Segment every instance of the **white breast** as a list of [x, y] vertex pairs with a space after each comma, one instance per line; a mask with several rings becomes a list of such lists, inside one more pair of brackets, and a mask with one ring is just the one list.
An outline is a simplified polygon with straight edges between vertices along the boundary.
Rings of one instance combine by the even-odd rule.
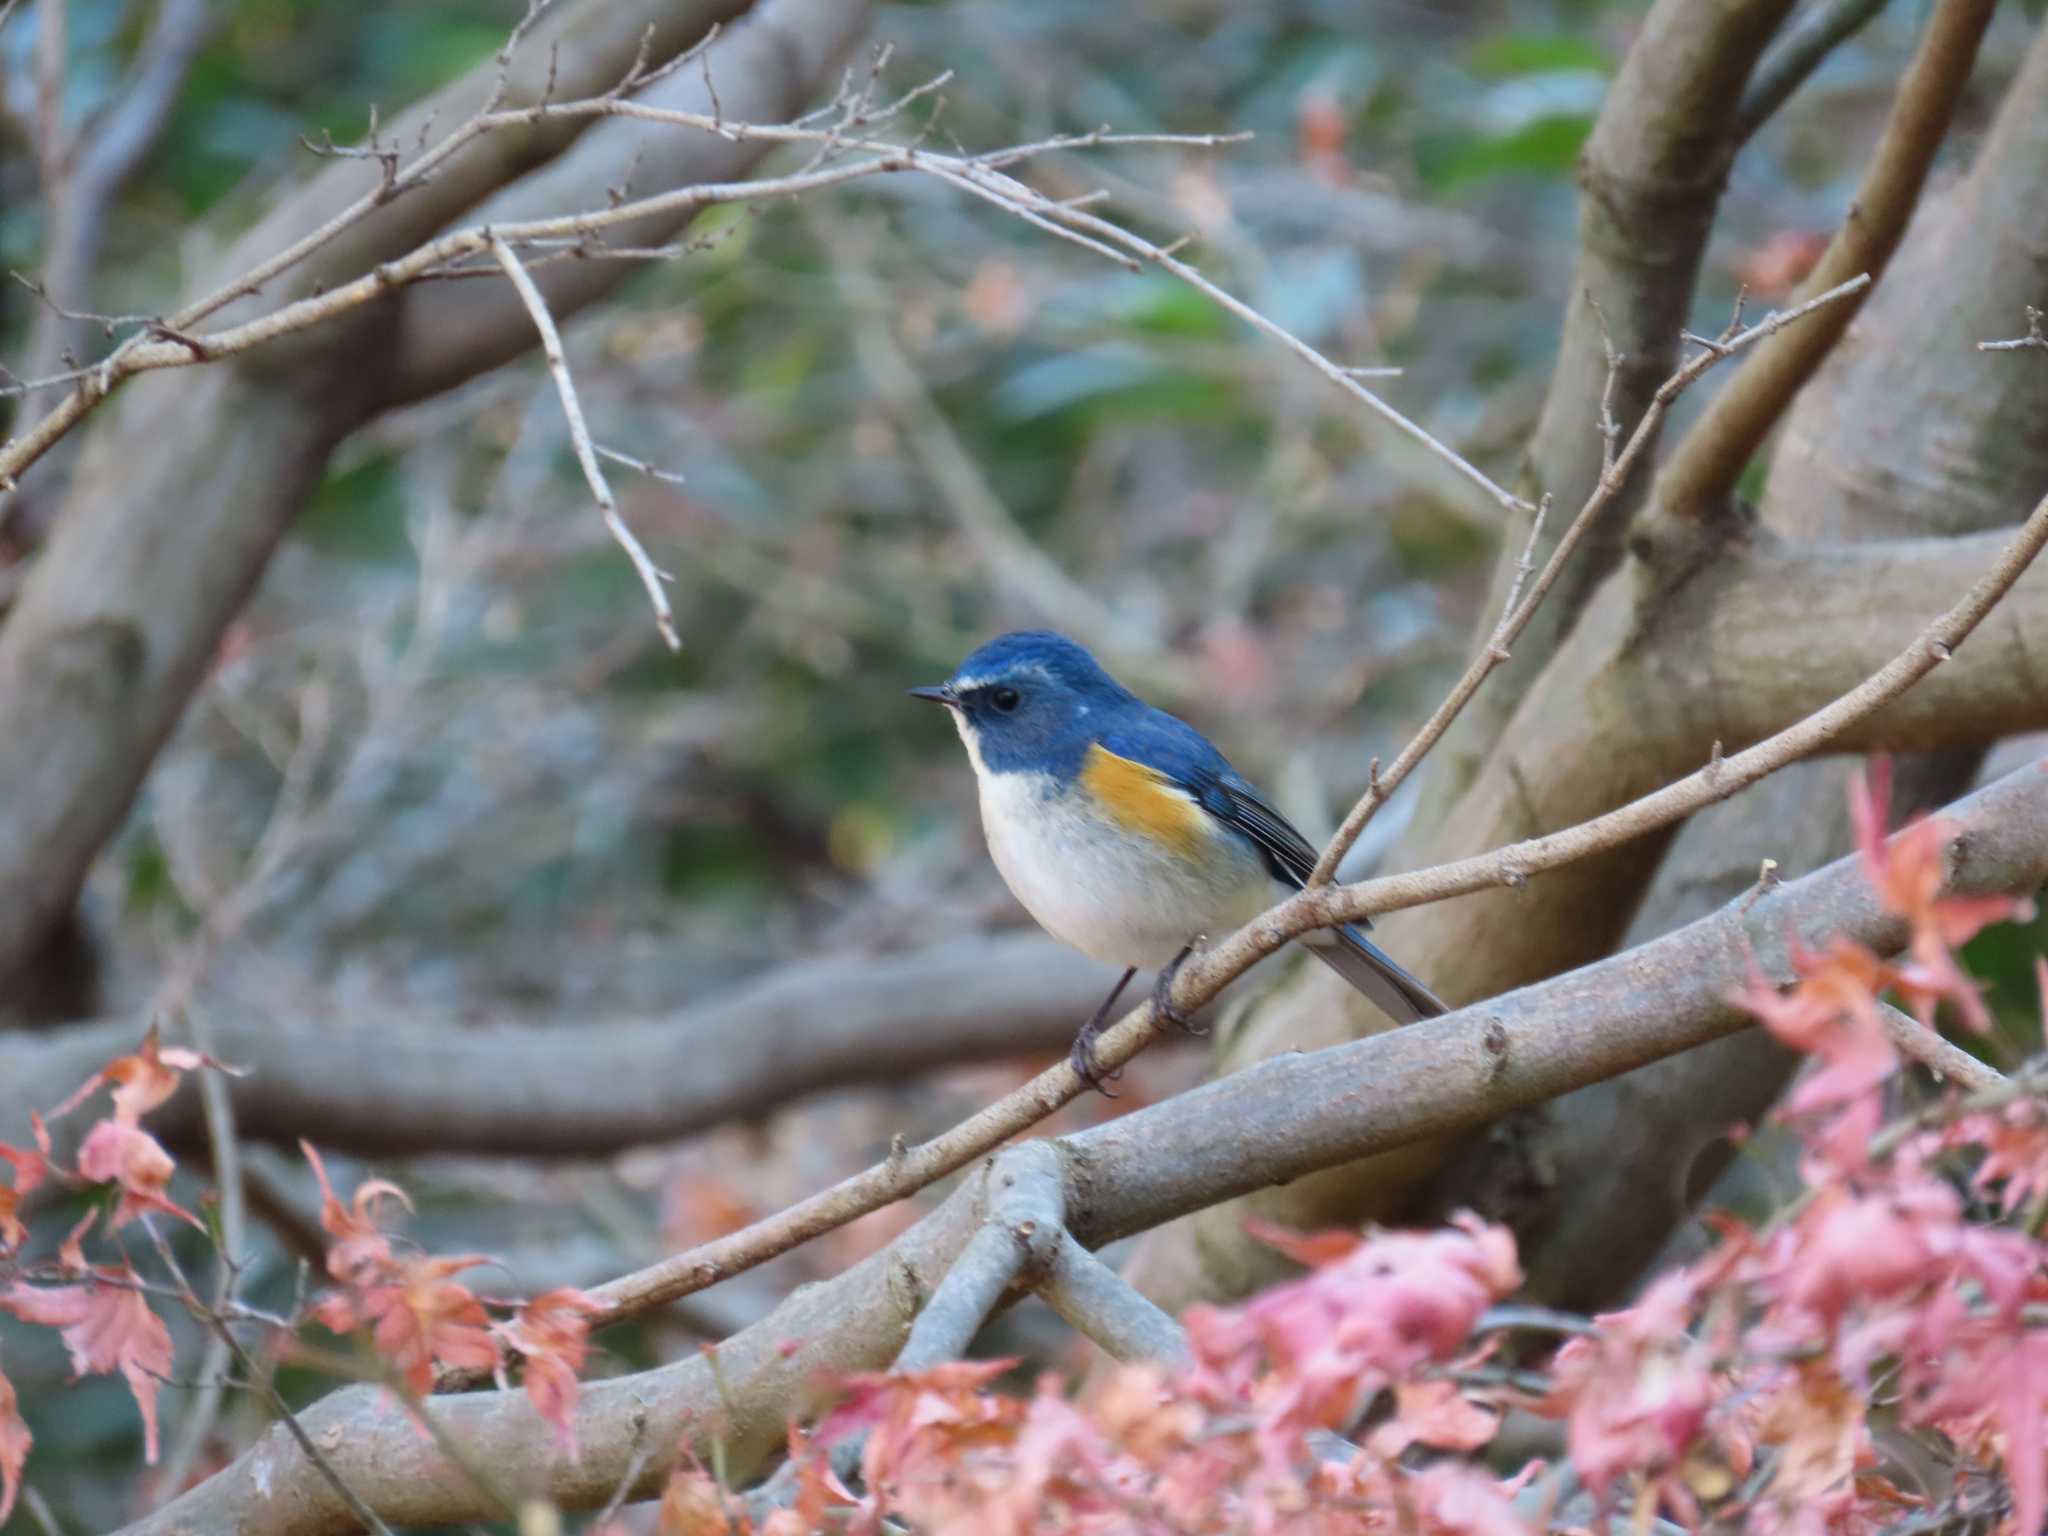
[[1081, 952], [1115, 965], [1157, 968], [1197, 936], [1219, 937], [1256, 915], [1272, 900], [1273, 882], [1255, 853], [1237, 839], [1221, 833], [1194, 859], [1178, 856], [1095, 811], [1077, 788], [1064, 791], [1049, 774], [988, 773], [975, 753], [984, 827], [991, 855], [1012, 892], [1045, 930]]

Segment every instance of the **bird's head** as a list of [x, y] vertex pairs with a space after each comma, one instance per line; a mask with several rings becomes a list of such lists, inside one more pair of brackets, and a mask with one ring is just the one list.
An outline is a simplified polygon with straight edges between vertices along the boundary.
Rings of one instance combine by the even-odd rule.
[[910, 690], [913, 696], [949, 707], [979, 772], [1042, 772], [1063, 780], [1077, 772], [1088, 747], [1122, 710], [1138, 701], [1110, 677], [1083, 646], [1048, 630], [1001, 634], [969, 655], [945, 683]]

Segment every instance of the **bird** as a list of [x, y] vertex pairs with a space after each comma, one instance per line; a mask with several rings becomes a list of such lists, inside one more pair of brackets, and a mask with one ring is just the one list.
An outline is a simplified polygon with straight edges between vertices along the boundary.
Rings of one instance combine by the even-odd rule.
[[[1075, 1038], [1070, 1060], [1081, 1081], [1113, 1097], [1093, 1062], [1093, 1045], [1117, 1000], [1140, 968], [1157, 969], [1153, 998], [1156, 1015], [1192, 1032], [1193, 1024], [1170, 1003], [1174, 975], [1201, 941], [1236, 929], [1309, 879], [1318, 855], [1298, 830], [1192, 725], [1143, 701], [1113, 678], [1083, 645], [1053, 631], [1003, 633], [972, 652], [945, 682], [908, 691], [949, 710], [977, 778], [981, 818], [990, 855], [1009, 889], [1048, 934], [1090, 957], [1124, 968], [1122, 977]], [[1449, 1011], [1429, 988], [1366, 938], [1362, 921], [1304, 935], [1303, 944], [1398, 1024]]]

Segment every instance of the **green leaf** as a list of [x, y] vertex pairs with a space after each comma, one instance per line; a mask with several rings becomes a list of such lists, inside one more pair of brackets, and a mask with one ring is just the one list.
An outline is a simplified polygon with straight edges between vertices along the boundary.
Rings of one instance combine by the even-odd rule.
[[1433, 192], [1445, 196], [1498, 176], [1509, 175], [1542, 177], [1569, 173], [1594, 123], [1591, 115], [1561, 114], [1541, 117], [1509, 133], [1498, 135], [1452, 135], [1424, 141], [1417, 146], [1418, 169], [1426, 186]]
[[409, 565], [416, 559], [408, 528], [396, 454], [385, 452], [371, 453], [346, 468], [327, 474], [295, 528], [298, 537], [320, 551], [341, 558], [386, 566]]
[[1472, 71], [1481, 78], [1502, 79], [1554, 72], [1589, 70], [1605, 75], [1613, 73], [1614, 61], [1607, 52], [1585, 36], [1565, 34], [1511, 33], [1482, 37], [1469, 53]]

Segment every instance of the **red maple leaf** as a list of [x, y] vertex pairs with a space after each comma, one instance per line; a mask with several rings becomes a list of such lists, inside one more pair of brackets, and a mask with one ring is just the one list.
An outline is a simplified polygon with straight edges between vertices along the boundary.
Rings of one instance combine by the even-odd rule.
[[12, 1187], [0, 1188], [0, 1247], [16, 1247], [26, 1239], [27, 1231], [17, 1215], [20, 1198], [40, 1185], [49, 1173], [49, 1137], [40, 1116], [31, 1111], [31, 1121], [39, 1149], [31, 1151], [0, 1143], [0, 1157], [12, 1170]]
[[103, 1084], [111, 1084], [115, 1118], [132, 1125], [175, 1093], [184, 1071], [208, 1067], [240, 1076], [240, 1069], [228, 1067], [209, 1056], [185, 1048], [162, 1048], [159, 1027], [152, 1021], [136, 1054], [117, 1058], [93, 1076], [51, 1114], [52, 1119], [69, 1112]]
[[1910, 983], [1907, 989], [1923, 1022], [1931, 1022], [1934, 1004], [1941, 996], [1954, 1000], [1973, 1029], [1988, 1030], [1990, 1021], [1976, 986], [1963, 974], [1952, 952], [1991, 923], [2030, 917], [2033, 905], [2022, 897], [1945, 895], [1944, 853], [1955, 831], [1953, 824], [1942, 818], [1924, 816], [1909, 821], [1896, 835], [1886, 838], [1891, 779], [1889, 759], [1878, 757], [1852, 781], [1849, 793], [1851, 817], [1866, 874], [1886, 909], [1912, 925]]
[[578, 1399], [578, 1377], [587, 1356], [590, 1315], [602, 1310], [602, 1304], [586, 1293], [572, 1288], [556, 1288], [527, 1301], [511, 1321], [497, 1326], [500, 1338], [523, 1357], [523, 1381], [530, 1399], [543, 1419], [555, 1429], [559, 1442], [573, 1461], [579, 1453], [572, 1416]]
[[482, 1255], [409, 1258], [393, 1265], [389, 1278], [346, 1292], [331, 1293], [314, 1307], [314, 1318], [338, 1334], [368, 1327], [374, 1352], [393, 1367], [411, 1391], [423, 1396], [432, 1390], [436, 1366], [462, 1370], [497, 1370], [502, 1359], [482, 1302], [452, 1275], [492, 1260]]
[[0, 1307], [27, 1322], [58, 1328], [70, 1355], [75, 1376], [120, 1371], [134, 1395], [144, 1423], [146, 1461], [154, 1465], [158, 1452], [156, 1401], [160, 1381], [172, 1370], [173, 1348], [169, 1333], [138, 1287], [132, 1267], [99, 1266], [98, 1282], [58, 1287], [32, 1287], [18, 1282], [0, 1295]]
[[16, 1391], [4, 1374], [0, 1374], [0, 1526], [6, 1523], [19, 1491], [22, 1473], [34, 1439], [19, 1411]]
[[156, 1139], [132, 1121], [118, 1118], [101, 1119], [90, 1131], [80, 1148], [78, 1166], [80, 1175], [91, 1182], [117, 1184], [121, 1193], [110, 1220], [110, 1229], [115, 1231], [146, 1210], [159, 1210], [203, 1229], [201, 1221], [168, 1198], [165, 1192], [176, 1165]]
[[386, 1180], [367, 1180], [357, 1186], [350, 1204], [345, 1207], [335, 1195], [322, 1159], [308, 1141], [300, 1140], [300, 1147], [314, 1173], [322, 1194], [321, 1227], [337, 1240], [328, 1250], [327, 1268], [331, 1276], [346, 1285], [366, 1284], [389, 1271], [394, 1263], [389, 1237], [381, 1229], [379, 1222], [380, 1201], [391, 1197], [411, 1211], [411, 1200], [399, 1186]]

